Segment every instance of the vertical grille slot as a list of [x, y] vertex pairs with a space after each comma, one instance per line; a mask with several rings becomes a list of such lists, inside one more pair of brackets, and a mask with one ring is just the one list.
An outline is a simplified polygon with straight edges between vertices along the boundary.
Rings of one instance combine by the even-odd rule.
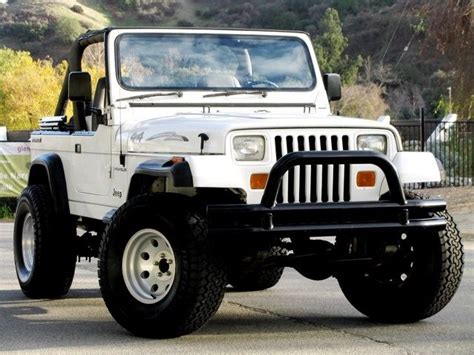
[[[333, 168], [332, 190], [332, 200], [337, 203], [340, 199], [339, 194], [339, 174], [340, 166], [342, 165], [334, 165]], [[332, 137], [331, 135], [331, 140], [332, 150], [341, 150], [341, 148], [338, 143], [339, 143], [338, 136], [334, 135]]]
[[[332, 165], [334, 164], [324, 164], [322, 165], [299, 165], [291, 169], [283, 176], [282, 181], [277, 197], [277, 203], [307, 203], [350, 201], [350, 165], [346, 164]], [[287, 136], [275, 136], [275, 151], [277, 160], [289, 153], [297, 151], [313, 151], [346, 150], [350, 149], [349, 136], [327, 135], [287, 135]]]
[[[317, 170], [316, 165], [311, 165], [311, 177], [310, 188], [311, 186], [310, 193], [310, 202], [314, 203], [317, 202], [317, 188], [316, 184], [317, 178]], [[309, 150], [311, 151], [315, 151], [316, 149], [316, 137], [314, 136], [310, 136], [309, 139]]]
[[[322, 165], [322, 180], [318, 181], [322, 181], [322, 185], [321, 198], [322, 202], [328, 202], [329, 198], [328, 193], [328, 177], [329, 171], [328, 166], [329, 165], [326, 164]], [[327, 151], [327, 137], [325, 136], [321, 136], [320, 139], [320, 150], [323, 151]]]
[[[345, 163], [344, 167], [343, 180], [344, 200], [345, 202], [350, 201], [350, 175], [351, 177], [350, 170], [350, 165]], [[347, 136], [343, 136], [342, 139], [343, 150], [345, 151], [349, 150], [349, 137]]]
[[[287, 193], [288, 197], [288, 202], [290, 203], [294, 203], [295, 201], [294, 191], [295, 181], [295, 168], [291, 168], [287, 173], [288, 177], [288, 189]], [[293, 148], [293, 138], [292, 136], [288, 136], [286, 137], [287, 149], [287, 153], [291, 153], [294, 151]]]
[[[275, 138], [276, 158], [277, 162], [282, 156], [282, 139], [280, 136], [276, 136]], [[282, 186], [280, 186], [277, 196], [277, 203], [282, 203], [283, 201]]]
[[[307, 180], [306, 172], [308, 167], [304, 165], [299, 165], [300, 175], [298, 193], [298, 197], [300, 202], [305, 202], [308, 200], [306, 194], [306, 178]], [[305, 147], [304, 144], [305, 140], [303, 136], [298, 136], [298, 151], [305, 151]]]

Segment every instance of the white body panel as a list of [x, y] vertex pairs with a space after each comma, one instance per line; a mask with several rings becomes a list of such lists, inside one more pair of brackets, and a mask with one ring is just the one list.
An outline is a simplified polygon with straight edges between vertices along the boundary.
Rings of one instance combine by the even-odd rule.
[[[233, 131], [252, 130], [258, 135], [268, 129], [274, 129], [282, 132], [288, 129], [305, 129], [309, 128], [320, 129], [338, 129], [337, 133], [342, 133], [346, 129], [356, 129], [355, 133], [365, 132], [370, 133], [373, 129], [396, 133], [392, 126], [378, 123], [374, 121], [334, 116], [323, 116], [315, 114], [304, 114], [296, 111], [290, 114], [264, 113], [244, 114], [236, 112], [234, 107], [234, 112], [226, 114], [177, 114], [172, 116], [160, 117], [139, 122], [129, 122], [123, 125], [122, 134], [122, 140], [129, 143], [122, 146], [130, 152], [157, 153], [179, 153], [200, 154], [200, 140], [197, 136], [201, 133], [206, 133], [210, 139], [205, 145], [203, 154], [225, 154], [225, 142], [227, 133]], [[156, 113], [157, 109], [147, 109]]]
[[[279, 136], [305, 137], [304, 150], [308, 150], [310, 137], [338, 137], [338, 145], [327, 149], [342, 150], [341, 140], [344, 135], [348, 138], [350, 150], [357, 149], [355, 142], [359, 134], [377, 134], [386, 136], [388, 144], [387, 154], [390, 159], [394, 159], [404, 182], [417, 182], [424, 177], [433, 178], [435, 174], [427, 154], [411, 160], [402, 152], [399, 135], [390, 124], [373, 121], [332, 116], [323, 83], [309, 37], [300, 33], [211, 30], [111, 30], [107, 43], [109, 76], [108, 80], [109, 96], [111, 104], [107, 110], [107, 125], [100, 124], [96, 132], [78, 132], [74, 133], [43, 131], [33, 133], [31, 146], [32, 158], [47, 152], [56, 152], [61, 158], [65, 172], [70, 211], [73, 215], [101, 219], [110, 211], [119, 207], [126, 201], [130, 182], [139, 164], [152, 159], [168, 160], [175, 156], [183, 157], [189, 163], [192, 174], [194, 188], [181, 191], [191, 195], [195, 189], [204, 187], [237, 189], [243, 192], [248, 203], [259, 203], [264, 190], [251, 190], [249, 177], [254, 173], [269, 173], [277, 158], [275, 138]], [[150, 93], [145, 91], [127, 91], [120, 86], [114, 73], [116, 64], [114, 53], [116, 37], [125, 32], [221, 33], [290, 36], [298, 37], [307, 44], [316, 74], [316, 86], [310, 91], [287, 92], [269, 91], [266, 97], [252, 95], [202, 98], [209, 91], [184, 91], [182, 97], [170, 96], [142, 99], [140, 103], [157, 103], [168, 107], [134, 107], [130, 101], [116, 101], [121, 98]], [[376, 166], [363, 165], [350, 167], [350, 201], [377, 200], [384, 189], [383, 174]], [[259, 135], [265, 137], [267, 148], [264, 160], [256, 162], [237, 162], [233, 157], [232, 139], [238, 135]], [[370, 188], [358, 188], [354, 182], [358, 170], [375, 170], [377, 174], [377, 185]], [[345, 182], [335, 179], [335, 167], [329, 165], [327, 189], [328, 199], [332, 201], [334, 191], [342, 196]], [[285, 203], [292, 191], [297, 191], [300, 187], [298, 178], [291, 187], [287, 175], [283, 180], [283, 198]], [[313, 191], [306, 171], [305, 199], [307, 203]], [[201, 141], [198, 135], [202, 133], [210, 137], [201, 153]], [[319, 197], [317, 202], [321, 202], [322, 185], [318, 183], [315, 188]], [[126, 155], [125, 166], [121, 165], [119, 159], [120, 152]], [[338, 165], [339, 175], [343, 177], [345, 166]], [[426, 167], [426, 171], [416, 174], [411, 170]], [[321, 182], [321, 170], [318, 166], [317, 177]], [[299, 167], [294, 170], [297, 178], [301, 172]], [[222, 107], [218, 104], [233, 105], [237, 107]], [[284, 107], [283, 103], [291, 103], [293, 107]], [[172, 107], [188, 103], [189, 107]], [[304, 202], [298, 197], [295, 202]]]
[[393, 159], [393, 163], [397, 168], [400, 180], [403, 183], [439, 182], [441, 178], [438, 165], [432, 153], [426, 152], [398, 152]]
[[[388, 154], [392, 159], [398, 151], [391, 128], [376, 125], [371, 121], [337, 118], [325, 118], [309, 117], [305, 119], [291, 117], [275, 119], [250, 118], [242, 119], [233, 118], [210, 120], [205, 114], [199, 119], [193, 116], [192, 125], [183, 125], [185, 130], [181, 131], [178, 124], [169, 119], [159, 119], [147, 121], [145, 131], [143, 123], [137, 123], [137, 129], [124, 131], [122, 138], [124, 150], [127, 154], [125, 168], [119, 164], [120, 135], [116, 128], [114, 133], [113, 127], [101, 126], [95, 134], [79, 134], [65, 135], [41, 133], [41, 143], [32, 142], [32, 157], [54, 150], [61, 157], [65, 170], [70, 207], [73, 214], [94, 218], [102, 218], [109, 209], [118, 207], [126, 201], [129, 184], [137, 166], [141, 163], [153, 159], [168, 160], [177, 155], [185, 158], [190, 165], [195, 188], [207, 187], [240, 189], [246, 193], [248, 203], [259, 203], [264, 191], [250, 189], [250, 176], [255, 173], [269, 173], [276, 160], [274, 140], [276, 135], [301, 136], [319, 135], [334, 136], [348, 135], [353, 150], [357, 135], [366, 133], [387, 135], [389, 143]], [[233, 138], [239, 135], [261, 135], [266, 138], [268, 150], [263, 161], [257, 162], [236, 162], [233, 156], [232, 143]], [[190, 138], [187, 144], [176, 145], [172, 152], [166, 152], [168, 141], [164, 139], [153, 139], [157, 144], [141, 143], [152, 137], [168, 131], [170, 127], [176, 127], [175, 131], [176, 135], [196, 136], [202, 132], [208, 133], [214, 144], [207, 146], [202, 155], [199, 153], [200, 141]], [[373, 188], [358, 188], [351, 184], [351, 200], [358, 201], [379, 199], [380, 184]], [[381, 183], [383, 179], [383, 173], [374, 166], [361, 165], [352, 167], [350, 180], [354, 182], [357, 171], [371, 169], [377, 172], [377, 180]], [[127, 139], [137, 132], [144, 132], [141, 140]], [[81, 144], [81, 153], [75, 153], [76, 144]], [[108, 153], [107, 148], [111, 144], [114, 149], [112, 153]], [[179, 117], [175, 121], [181, 121], [186, 118]], [[258, 127], [252, 130], [243, 127]]]

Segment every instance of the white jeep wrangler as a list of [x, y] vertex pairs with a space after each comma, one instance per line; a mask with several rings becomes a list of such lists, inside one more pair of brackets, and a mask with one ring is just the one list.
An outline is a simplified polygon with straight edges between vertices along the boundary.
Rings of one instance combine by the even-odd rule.
[[[440, 180], [440, 171], [431, 153], [403, 152], [398, 132], [388, 123], [332, 116], [329, 102], [340, 98], [340, 78], [334, 74], [321, 75], [309, 36], [298, 32], [238, 30], [109, 28], [84, 34], [74, 43], [69, 60], [69, 68], [54, 116], [41, 120], [41, 129], [31, 134], [32, 163], [28, 183], [17, 206], [14, 235], [15, 264], [20, 286], [28, 298], [61, 297], [70, 289], [77, 259], [97, 257], [100, 288], [109, 311], [122, 326], [137, 335], [149, 337], [173, 337], [189, 333], [201, 327], [218, 310], [228, 284], [239, 290], [262, 290], [276, 285], [285, 267], [292, 267], [314, 281], [336, 276], [347, 299], [360, 311], [374, 320], [388, 322], [411, 322], [436, 314], [451, 300], [460, 282], [463, 264], [463, 251], [460, 236], [443, 200], [427, 199], [403, 190], [403, 184]], [[95, 43], [104, 43], [106, 76], [99, 80], [93, 98], [90, 74], [81, 71], [81, 58], [86, 47]], [[68, 121], [64, 110], [69, 99], [75, 111]]]

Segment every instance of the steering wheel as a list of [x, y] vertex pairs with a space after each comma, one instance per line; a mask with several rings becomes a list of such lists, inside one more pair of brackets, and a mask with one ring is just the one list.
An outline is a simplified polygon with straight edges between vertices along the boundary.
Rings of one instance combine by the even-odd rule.
[[261, 88], [265, 88], [266, 87], [279, 88], [279, 85], [269, 80], [249, 80], [245, 85], [252, 88], [259, 87], [259, 85], [265, 85], [265, 86]]

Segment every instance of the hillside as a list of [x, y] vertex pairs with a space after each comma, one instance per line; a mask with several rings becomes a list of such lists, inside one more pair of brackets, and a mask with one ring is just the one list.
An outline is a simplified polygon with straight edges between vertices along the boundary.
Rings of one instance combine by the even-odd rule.
[[389, 113], [398, 118], [412, 118], [417, 116], [419, 107], [426, 106], [431, 116], [442, 114], [439, 108], [452, 81], [449, 61], [436, 50], [435, 45], [426, 37], [426, 23], [417, 1], [395, 0], [270, 0], [266, 1], [246, 0], [120, 0], [116, 1], [106, 0], [97, 1], [89, 0], [12, 0], [6, 5], [0, 5], [0, 46], [30, 51], [35, 58], [51, 57], [56, 63], [65, 58], [70, 44], [74, 37], [87, 29], [98, 28], [110, 25], [133, 25], [218, 27], [269, 28], [302, 30], [311, 34], [313, 38], [321, 34], [321, 20], [327, 8], [332, 7], [337, 10], [342, 21], [344, 34], [348, 39], [347, 55], [351, 58], [362, 56], [364, 64], [359, 71], [359, 83], [374, 83], [383, 89], [385, 102], [390, 106]]
[[106, 26], [111, 22], [103, 13], [75, 0], [40, 1], [32, 0], [27, 1], [17, 0], [4, 5], [0, 5], [0, 47], [4, 46], [10, 48], [30, 51], [33, 56], [40, 58], [50, 57], [57, 61], [66, 57], [70, 44], [76, 36], [90, 28], [101, 28]]

